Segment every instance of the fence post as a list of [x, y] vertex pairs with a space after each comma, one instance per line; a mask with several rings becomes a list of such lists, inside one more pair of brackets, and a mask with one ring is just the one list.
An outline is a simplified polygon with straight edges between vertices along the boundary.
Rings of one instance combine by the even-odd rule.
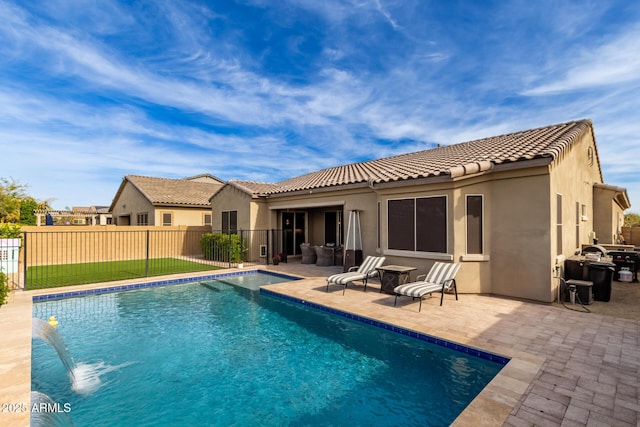
[[[23, 233], [23, 281], [24, 279], [23, 288], [25, 290], [27, 290], [27, 233], [25, 230]], [[18, 279], [18, 284], [19, 282], [19, 277]]]
[[145, 268], [145, 277], [149, 277], [149, 251], [150, 235], [150, 231], [148, 228], [146, 231], [146, 243], [145, 241], [146, 246], [145, 250], [146, 254], [145, 259], [146, 257]]

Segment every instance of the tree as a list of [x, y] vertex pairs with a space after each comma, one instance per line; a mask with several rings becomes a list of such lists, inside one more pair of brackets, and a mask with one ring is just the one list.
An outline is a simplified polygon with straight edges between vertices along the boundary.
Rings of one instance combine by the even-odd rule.
[[21, 200], [20, 206], [20, 223], [23, 225], [36, 225], [37, 220], [35, 215], [34, 210], [39, 209], [40, 204], [34, 198], [30, 197], [26, 197]]
[[20, 218], [20, 207], [21, 201], [26, 195], [26, 185], [21, 184], [12, 178], [0, 178], [0, 222], [19, 222]]
[[630, 213], [625, 215], [625, 218], [624, 225], [630, 227], [636, 226], [640, 226], [640, 215], [639, 215], [635, 213]]

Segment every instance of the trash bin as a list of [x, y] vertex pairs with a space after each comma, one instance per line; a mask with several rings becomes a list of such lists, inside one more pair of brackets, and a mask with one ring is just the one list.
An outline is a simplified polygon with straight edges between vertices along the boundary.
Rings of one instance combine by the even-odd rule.
[[615, 264], [607, 262], [590, 262], [588, 266], [588, 274], [589, 278], [588, 280], [593, 282], [593, 292], [594, 300], [607, 302], [610, 301], [612, 282], [615, 271]]
[[587, 267], [588, 264], [582, 256], [575, 256], [569, 258], [565, 260], [565, 267], [564, 276], [565, 280], [569, 280], [573, 279], [578, 280], [588, 280]]

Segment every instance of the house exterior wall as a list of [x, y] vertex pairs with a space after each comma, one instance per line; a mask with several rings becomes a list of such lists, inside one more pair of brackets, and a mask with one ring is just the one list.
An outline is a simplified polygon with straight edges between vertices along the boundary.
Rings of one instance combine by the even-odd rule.
[[[550, 167], [550, 209], [548, 216], [552, 222], [549, 227], [551, 234], [550, 245], [548, 250], [550, 263], [547, 280], [550, 284], [550, 302], [556, 297], [559, 281], [553, 277], [553, 269], [556, 264], [562, 265], [565, 258], [571, 256], [580, 249], [582, 244], [591, 243], [589, 236], [594, 229], [594, 208], [593, 185], [602, 183], [601, 174], [593, 135], [591, 129], [564, 151], [563, 156], [555, 161]], [[557, 247], [558, 235], [558, 194], [562, 195], [562, 237], [562, 250], [558, 251]]]
[[549, 188], [549, 177], [545, 166], [530, 170], [523, 170], [498, 173], [488, 185], [491, 185], [490, 210], [491, 227], [488, 231], [490, 251], [490, 292], [494, 294], [550, 302], [548, 271], [549, 267], [550, 227], [549, 211], [550, 207]]
[[[149, 225], [156, 225], [153, 205], [149, 201], [138, 189], [129, 182], [126, 182], [122, 191], [114, 204], [112, 215], [118, 225], [137, 225], [136, 220], [137, 214], [147, 212], [148, 214]], [[122, 217], [130, 217], [130, 224], [122, 224]]]
[[[462, 266], [457, 276], [458, 290], [463, 293], [498, 294], [530, 299], [547, 300], [549, 292], [539, 283], [548, 283], [541, 271], [546, 272], [547, 263], [543, 262], [543, 269], [531, 260], [548, 258], [549, 237], [549, 187], [548, 168], [542, 167], [491, 173], [465, 179], [403, 188], [392, 188], [380, 190], [381, 212], [381, 246], [388, 263], [417, 266], [416, 275], [426, 273], [436, 260], [461, 262]], [[395, 198], [447, 196], [447, 254], [388, 250], [387, 202]], [[467, 254], [467, 196], [483, 196], [483, 246], [481, 254]]]
[[255, 217], [256, 217], [254, 206], [251, 205], [251, 195], [244, 192], [231, 185], [227, 185], [220, 190], [211, 200], [212, 208], [211, 207], [212, 217], [212, 230], [217, 231], [222, 230], [222, 212], [233, 211], [237, 211], [237, 229], [244, 230], [255, 229], [256, 225]]
[[[163, 226], [163, 214], [168, 213], [172, 214], [172, 226], [204, 226], [204, 214], [210, 214], [210, 210], [207, 208], [181, 207], [163, 206], [156, 206], [154, 212], [153, 218], [154, 224], [149, 225]], [[133, 223], [135, 220], [135, 214], [132, 218]], [[149, 221], [153, 220], [152, 219], [150, 214]]]
[[594, 224], [594, 229], [598, 243], [609, 244], [616, 244], [622, 232], [622, 228], [624, 225], [624, 211], [615, 201], [616, 190], [595, 187], [593, 192], [594, 206], [593, 214]]

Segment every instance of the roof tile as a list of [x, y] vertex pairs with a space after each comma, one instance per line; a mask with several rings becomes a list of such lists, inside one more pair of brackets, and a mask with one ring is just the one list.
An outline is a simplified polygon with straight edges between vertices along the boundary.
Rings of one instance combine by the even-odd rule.
[[[560, 124], [502, 135], [400, 155], [325, 169], [289, 179], [273, 184], [263, 184], [262, 193], [279, 193], [366, 182], [380, 183], [445, 175], [457, 176], [489, 170], [492, 165], [549, 157], [555, 159], [585, 132], [592, 126], [590, 120], [579, 120]], [[243, 181], [246, 188], [252, 187], [247, 181]]]
[[210, 206], [210, 197], [224, 184], [218, 183], [202, 182], [189, 179], [175, 179], [151, 177], [132, 175], [127, 175], [126, 178], [148, 198], [153, 205], [174, 205], [197, 206], [207, 207]]

